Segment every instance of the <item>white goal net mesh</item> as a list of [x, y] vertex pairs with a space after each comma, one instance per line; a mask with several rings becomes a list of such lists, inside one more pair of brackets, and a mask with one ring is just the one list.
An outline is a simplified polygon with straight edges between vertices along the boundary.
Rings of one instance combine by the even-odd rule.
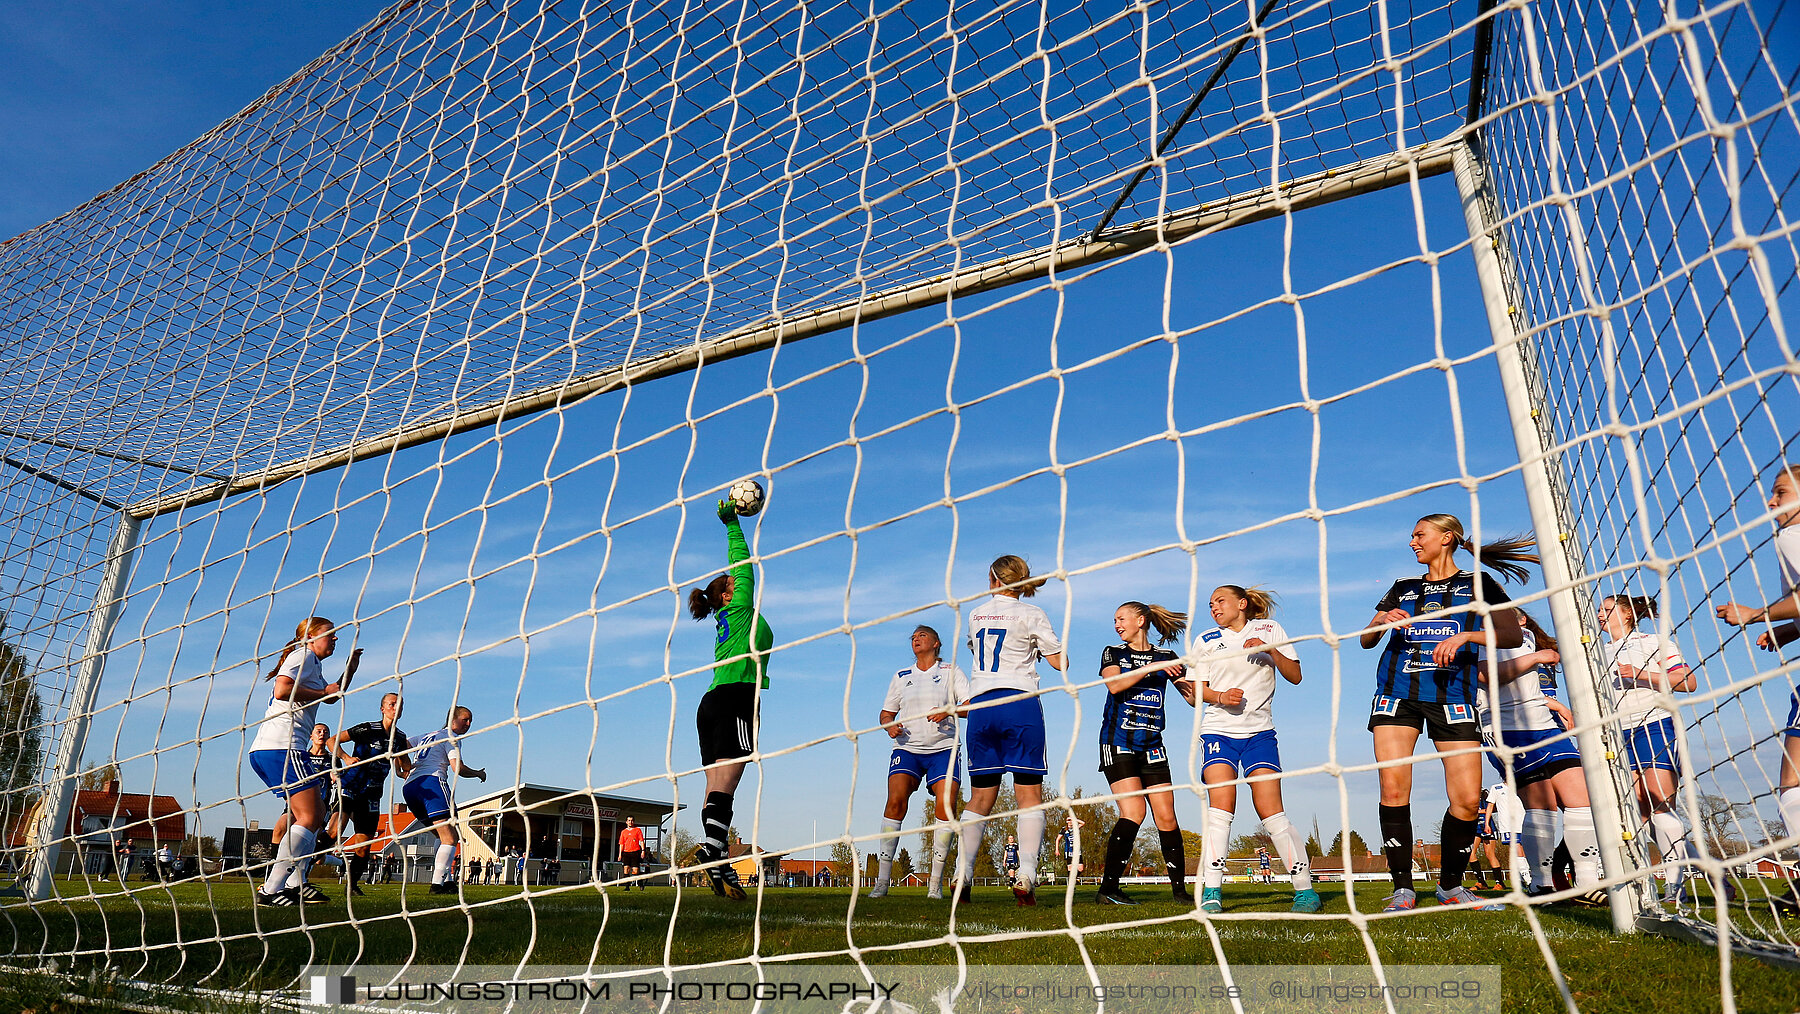
[[[1116, 960], [1170, 926], [1225, 966], [1252, 933], [1311, 932], [1285, 908], [1158, 912], [1111, 931], [1065, 895], [1050, 923], [1015, 925], [993, 911], [882, 919], [864, 899], [783, 917], [778, 886], [859, 879], [880, 835], [890, 745], [877, 714], [915, 625], [932, 624], [954, 648], [998, 554], [1029, 558], [1071, 663], [1043, 680], [1052, 798], [1112, 798], [1098, 773], [1099, 655], [1121, 601], [1155, 601], [1194, 615], [1187, 652], [1218, 584], [1271, 587], [1306, 681], [1277, 695], [1287, 810], [1352, 887], [1327, 913], [1349, 962], [1401, 961], [1381, 931], [1376, 782], [1364, 708], [1374, 659], [1354, 638], [1389, 582], [1416, 570], [1404, 543], [1419, 515], [1455, 512], [1478, 542], [1533, 526], [1451, 161], [1472, 140], [1486, 163], [1535, 404], [1567, 523], [1574, 582], [1520, 593], [1581, 600], [1598, 666], [1597, 595], [1654, 593], [1701, 686], [1675, 703], [1692, 765], [1683, 810], [1707, 806], [1705, 863], [1761, 899], [1787, 888], [1744, 864], [1791, 862], [1796, 848], [1774, 805], [1790, 670], [1711, 617], [1726, 595], [1766, 602], [1782, 591], [1763, 503], [1792, 431], [1794, 230], [1782, 211], [1800, 168], [1794, 14], [1738, 2], [1684, 11], [1548, 3], [1440, 4], [693, 3], [400, 3], [207, 135], [79, 209], [0, 245], [0, 553], [5, 861], [40, 898], [6, 904], [12, 956], [106, 963], [145, 980], [289, 989], [306, 963], [644, 965], [914, 955], [954, 961], [1035, 939], [1058, 961]], [[245, 759], [269, 696], [265, 674], [300, 619], [329, 616], [365, 657], [349, 696], [318, 709], [332, 732], [376, 717], [382, 694], [403, 693], [407, 733], [436, 730], [453, 703], [474, 711], [458, 793], [467, 861], [523, 859], [446, 901], [384, 885], [299, 912], [253, 909], [244, 870], [281, 812]], [[755, 764], [735, 803], [754, 899], [735, 915], [664, 871], [690, 865], [706, 783], [695, 748], [694, 709], [712, 674], [712, 626], [688, 619], [686, 596], [725, 566], [713, 502], [744, 475], [768, 488], [769, 510], [747, 524], [761, 610], [776, 634]], [[618, 833], [627, 814], [649, 829], [656, 889], [634, 914], [618, 896]], [[1193, 725], [1179, 714], [1168, 733], [1182, 826], [1199, 831], [1206, 808]], [[1771, 904], [1718, 911], [1690, 899], [1680, 917], [1776, 945], [1795, 942]], [[1558, 938], [1515, 893], [1516, 933], [1566, 1000]], [[1424, 839], [1444, 793], [1437, 760], [1420, 752], [1414, 811]], [[418, 874], [418, 836], [392, 839], [396, 882]], [[599, 883], [625, 920], [584, 921]], [[1633, 828], [1633, 865], [1610, 882], [1646, 877], [1653, 860]], [[119, 877], [121, 843], [151, 880]], [[1105, 828], [1079, 838], [1090, 871]]]

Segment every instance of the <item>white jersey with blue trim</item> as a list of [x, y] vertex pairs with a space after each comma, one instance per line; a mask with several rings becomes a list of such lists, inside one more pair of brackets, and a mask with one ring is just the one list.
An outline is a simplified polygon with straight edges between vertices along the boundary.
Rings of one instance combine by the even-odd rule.
[[[278, 699], [272, 696], [250, 750], [309, 750], [311, 731], [315, 724], [319, 700], [303, 705], [297, 705], [290, 700]], [[288, 651], [278, 668], [276, 679], [285, 676], [293, 681], [295, 691], [321, 692], [327, 684], [322, 672], [321, 660], [307, 645], [301, 645]]]
[[940, 660], [934, 667], [924, 670], [913, 667], [899, 670], [893, 677], [881, 710], [896, 713], [902, 725], [902, 732], [895, 745], [914, 754], [936, 753], [955, 748], [957, 740], [956, 718], [953, 713], [940, 722], [930, 721], [927, 716], [938, 711], [953, 711], [954, 707], [969, 700], [970, 682], [961, 669], [950, 662]]
[[1525, 808], [1522, 801], [1510, 790], [1505, 782], [1498, 782], [1489, 787], [1487, 791], [1488, 800], [1493, 804], [1493, 823], [1495, 831], [1515, 835], [1521, 832], [1524, 824]]
[[[1545, 701], [1546, 696], [1538, 673], [1535, 669], [1512, 681], [1501, 683], [1498, 688], [1486, 687], [1481, 695], [1480, 724], [1485, 728], [1494, 728], [1494, 717], [1489, 705], [1498, 707], [1499, 731], [1547, 731], [1561, 728]], [[1503, 663], [1538, 651], [1534, 635], [1529, 628], [1521, 625], [1522, 643], [1517, 649], [1497, 649], [1497, 658]]]
[[1289, 638], [1280, 624], [1269, 617], [1247, 621], [1238, 632], [1216, 626], [1203, 632], [1197, 646], [1204, 659], [1195, 678], [1216, 694], [1233, 688], [1244, 691], [1244, 699], [1237, 707], [1207, 704], [1201, 719], [1201, 733], [1242, 737], [1273, 729], [1272, 701], [1276, 688], [1277, 671], [1267, 652], [1242, 653], [1245, 641], [1256, 638], [1290, 658], [1296, 657], [1292, 645], [1283, 645]]
[[413, 768], [407, 779], [408, 783], [434, 776], [438, 776], [447, 789], [451, 780], [444, 776], [458, 765], [458, 753], [455, 735], [446, 727], [414, 740], [411, 753]]
[[1039, 658], [1060, 653], [1063, 647], [1047, 615], [1037, 606], [1009, 596], [997, 595], [970, 610], [968, 642], [973, 662], [970, 678], [972, 698], [994, 690], [1009, 689], [1029, 692], [1038, 689], [1040, 678], [1035, 664]]
[[1654, 678], [1657, 669], [1673, 683], [1673, 670], [1687, 666], [1677, 647], [1649, 631], [1635, 630], [1614, 643], [1609, 666], [1609, 686], [1612, 709], [1621, 719], [1621, 728], [1628, 730], [1650, 724], [1673, 716], [1657, 703], [1659, 690], [1626, 682], [1618, 671], [1623, 664], [1641, 670], [1639, 678]]
[[1778, 529], [1774, 538], [1783, 586], [1782, 591], [1784, 596], [1793, 593], [1800, 585], [1800, 523]]

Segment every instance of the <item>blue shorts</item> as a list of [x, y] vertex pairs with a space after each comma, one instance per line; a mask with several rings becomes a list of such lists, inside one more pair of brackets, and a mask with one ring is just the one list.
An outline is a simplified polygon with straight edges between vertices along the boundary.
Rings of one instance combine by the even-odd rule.
[[1682, 770], [1673, 720], [1669, 717], [1658, 721], [1624, 731], [1625, 747], [1629, 767], [1633, 772], [1654, 769], [1666, 770], [1679, 774]]
[[976, 776], [1008, 773], [1044, 776], [1047, 772], [1043, 715], [1040, 699], [1012, 689], [999, 689], [977, 696], [971, 704], [1012, 698], [1008, 703], [972, 711], [968, 718], [967, 732], [970, 774]]
[[310, 752], [302, 750], [252, 750], [248, 756], [250, 766], [278, 798], [287, 798], [296, 793], [315, 787], [323, 794], [326, 773], [319, 768]]
[[[1576, 742], [1561, 730], [1522, 730], [1508, 729], [1502, 731], [1502, 742], [1508, 747], [1523, 749], [1521, 753], [1514, 754], [1511, 761], [1515, 775], [1521, 784], [1535, 782], [1581, 762]], [[1496, 754], [1488, 754], [1488, 760], [1503, 777], [1506, 773], [1506, 759]]]
[[1788, 714], [1785, 735], [1792, 737], [1800, 737], [1800, 687], [1797, 687], [1790, 698], [1790, 709]]
[[406, 782], [402, 794], [408, 808], [422, 824], [432, 824], [449, 818], [450, 808], [441, 778], [433, 775]]
[[1243, 737], [1207, 733], [1202, 735], [1204, 767], [1219, 763], [1230, 764], [1241, 776], [1247, 776], [1258, 770], [1282, 771], [1275, 729], [1268, 729]]
[[947, 777], [954, 783], [961, 781], [960, 751], [954, 748], [930, 753], [921, 754], [897, 748], [893, 750], [888, 775], [908, 774], [917, 782], [923, 782], [928, 788], [933, 787]]

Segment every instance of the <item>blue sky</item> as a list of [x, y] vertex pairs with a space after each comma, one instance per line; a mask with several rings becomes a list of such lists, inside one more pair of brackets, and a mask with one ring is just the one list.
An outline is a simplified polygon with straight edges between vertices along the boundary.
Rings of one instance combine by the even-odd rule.
[[[698, 802], [699, 779], [666, 775], [696, 766], [692, 715], [710, 665], [710, 628], [685, 619], [680, 598], [722, 565], [724, 541], [709, 502], [732, 479], [773, 466], [769, 508], [754, 528], [766, 613], [780, 644], [764, 709], [764, 749], [786, 750], [740, 792], [738, 826], [772, 850], [878, 827], [888, 741], [870, 728], [915, 622], [959, 629], [950, 601], [979, 596], [987, 562], [1002, 552], [1025, 555], [1037, 571], [1089, 571], [1048, 586], [1039, 601], [1068, 634], [1071, 681], [1091, 683], [1117, 602], [1134, 598], [1199, 609], [1219, 582], [1272, 587], [1307, 676], [1275, 699], [1289, 769], [1371, 760], [1363, 713], [1375, 653], [1323, 640], [1359, 627], [1391, 580], [1415, 569], [1405, 544], [1414, 517], [1441, 510], [1471, 518], [1472, 497], [1455, 480], [1506, 471], [1517, 462], [1492, 362], [1417, 371], [1318, 408], [1318, 477], [1311, 481], [1315, 415], [1293, 407], [1179, 441], [1152, 441], [1171, 421], [1181, 431], [1343, 393], [1437, 358], [1473, 355], [1490, 342], [1465, 253], [1423, 264], [1412, 192], [1404, 187], [1099, 268], [1057, 290], [1001, 293], [920, 312], [736, 360], [476, 434], [299, 481], [208, 513], [150, 523], [118, 641], [142, 646], [109, 666], [102, 701], [116, 701], [90, 732], [88, 762], [125, 757], [128, 781], [197, 800], [207, 831], [276, 813], [240, 760], [243, 724], [266, 700], [255, 667], [307, 613], [353, 619], [366, 656], [360, 690], [330, 724], [372, 717], [378, 693], [403, 682], [413, 732], [433, 729], [453, 695], [478, 713], [468, 755], [503, 784], [511, 778]], [[377, 8], [293, 3], [275, 13], [176, 3], [0, 13], [6, 57], [5, 235], [13, 235], [102, 192], [215, 124], [358, 27]], [[1102, 790], [1095, 747], [1101, 690], [1047, 699], [1053, 776], [1060, 789]], [[1426, 247], [1441, 252], [1465, 239], [1452, 182], [1443, 176], [1418, 187]], [[1303, 827], [1339, 828], [1338, 780], [1315, 773], [1288, 782], [1288, 809]], [[1509, 474], [1478, 489], [1489, 536], [1529, 527], [1517, 479]], [[1348, 777], [1351, 826], [1373, 832], [1374, 779]], [[1421, 829], [1436, 820], [1442, 788], [1428, 764], [1415, 791]], [[1190, 793], [1177, 801], [1185, 826], [1198, 827], [1203, 803]], [[1273, 521], [1306, 509], [1312, 495], [1329, 519]], [[1430, 483], [1421, 494], [1336, 512]], [[1186, 739], [1192, 718], [1174, 717], [1170, 740]], [[1285, 287], [1309, 295], [1295, 307], [1275, 299]], [[1134, 556], [1181, 540], [1203, 546]]]

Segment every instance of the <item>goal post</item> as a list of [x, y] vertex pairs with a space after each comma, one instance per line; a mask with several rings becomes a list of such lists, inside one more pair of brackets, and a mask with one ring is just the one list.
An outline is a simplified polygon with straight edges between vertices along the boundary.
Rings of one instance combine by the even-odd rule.
[[72, 810], [90, 721], [93, 715], [114, 632], [124, 602], [141, 525], [141, 520], [128, 510], [119, 512], [116, 527], [105, 552], [85, 638], [54, 757], [39, 805], [39, 814], [27, 843], [25, 892], [30, 899], [41, 902], [50, 896]]
[[[1484, 309], [1495, 343], [1494, 356], [1506, 402], [1555, 629], [1565, 632], [1560, 654], [1571, 711], [1576, 715], [1582, 763], [1602, 850], [1602, 863], [1610, 877], [1641, 865], [1629, 851], [1632, 798], [1609, 759], [1617, 755], [1597, 688], [1601, 685], [1592, 606], [1583, 596], [1589, 585], [1580, 559], [1568, 555], [1569, 535], [1574, 530], [1561, 484], [1560, 461], [1538, 371], [1532, 366], [1536, 351], [1528, 327], [1521, 328], [1523, 304], [1511, 287], [1518, 274], [1510, 266], [1510, 246], [1493, 213], [1493, 196], [1488, 185], [1476, 133], [1455, 148], [1455, 179], [1465, 215]], [[1642, 903], [1636, 881], [1624, 880], [1608, 888], [1615, 931], [1635, 932]]]

